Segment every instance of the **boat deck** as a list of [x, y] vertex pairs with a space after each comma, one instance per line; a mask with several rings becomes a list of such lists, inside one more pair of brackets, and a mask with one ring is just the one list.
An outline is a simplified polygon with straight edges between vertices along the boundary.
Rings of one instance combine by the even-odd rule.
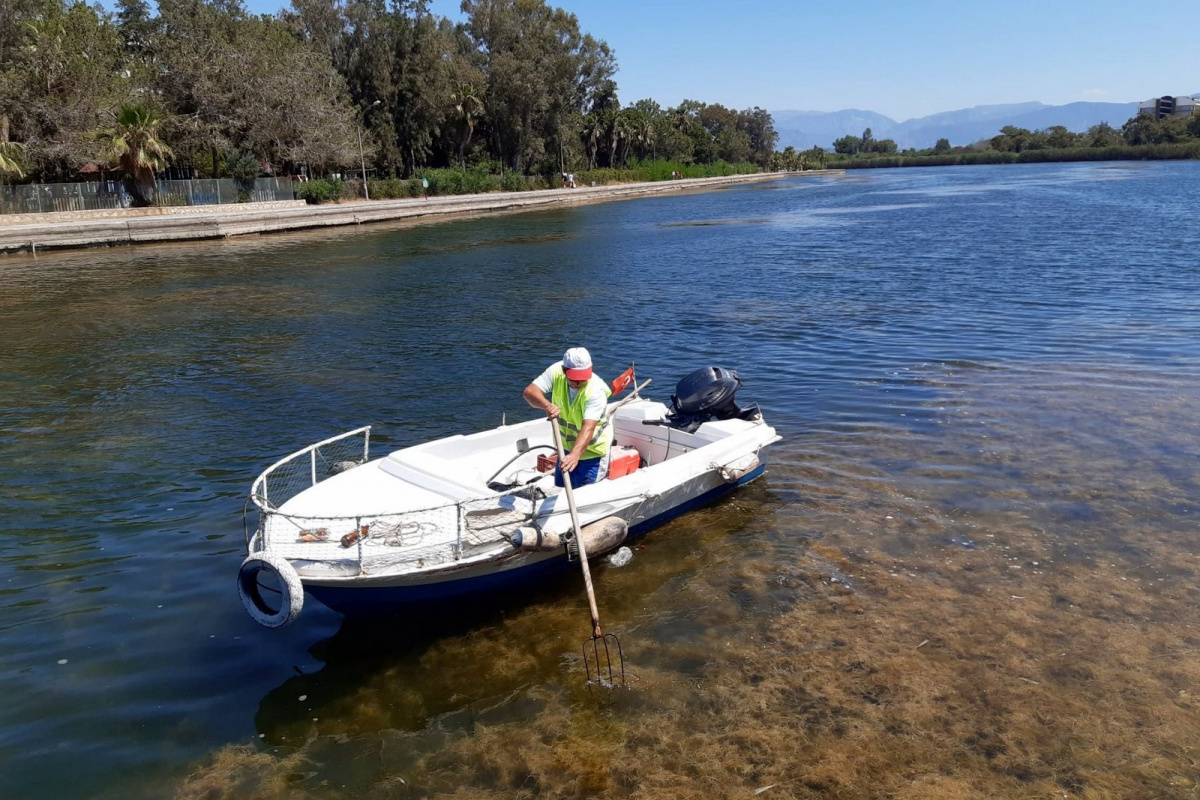
[[[363, 463], [319, 481], [264, 515], [258, 535], [266, 548], [292, 562], [300, 575], [307, 577], [343, 577], [384, 574], [401, 575], [495, 559], [514, 552], [509, 542], [518, 527], [532, 525], [560, 536], [572, 527], [553, 477], [535, 470], [538, 456], [548, 454], [552, 433], [544, 418], [463, 436], [452, 436], [395, 451], [382, 458]], [[661, 403], [641, 399], [623, 407], [613, 418], [615, 444], [636, 448], [645, 469], [580, 489], [576, 498], [582, 523], [616, 514], [632, 523], [660, 505], [705, 489], [714, 471], [737, 454], [724, 455], [748, 424], [740, 420], [713, 421], [695, 433], [654, 424], [667, 412]], [[503, 494], [490, 487], [500, 485], [519, 487]], [[666, 462], [679, 465], [663, 473], [658, 467]]]

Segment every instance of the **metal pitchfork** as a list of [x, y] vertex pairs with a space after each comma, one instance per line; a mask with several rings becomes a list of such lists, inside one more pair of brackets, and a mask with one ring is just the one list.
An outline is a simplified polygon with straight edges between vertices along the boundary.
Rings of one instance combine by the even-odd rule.
[[622, 648], [618, 637], [612, 633], [604, 634], [601, 628], [598, 610], [571, 481], [570, 473], [561, 468], [565, 454], [557, 420], [551, 419], [551, 423], [572, 524], [575, 532], [574, 541], [577, 548], [590, 608], [593, 633], [590, 639], [583, 640], [582, 649], [588, 686], [595, 683], [606, 688], [626, 685]]

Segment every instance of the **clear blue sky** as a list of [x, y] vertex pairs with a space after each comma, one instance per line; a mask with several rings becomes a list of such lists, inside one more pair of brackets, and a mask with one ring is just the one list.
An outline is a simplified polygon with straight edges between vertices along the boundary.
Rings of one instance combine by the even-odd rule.
[[[1078, 101], [1131, 102], [1158, 96], [1200, 93], [1200, 0], [1009, 0], [1000, 3], [969, 0], [874, 0], [805, 2], [781, 0], [546, 0], [577, 15], [582, 29], [612, 46], [620, 68], [617, 80], [623, 105], [648, 96], [669, 107], [686, 98], [742, 109], [837, 111], [848, 107], [876, 111], [899, 121], [979, 105], [1034, 101], [1057, 105]], [[459, 0], [431, 0], [432, 12], [459, 21]], [[288, 5], [289, 0], [245, 0], [250, 11], [268, 14]]]

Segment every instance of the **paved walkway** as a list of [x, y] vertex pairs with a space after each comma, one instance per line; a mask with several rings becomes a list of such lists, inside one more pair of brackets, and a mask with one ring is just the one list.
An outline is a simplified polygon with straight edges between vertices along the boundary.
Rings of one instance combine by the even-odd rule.
[[[339, 204], [311, 206], [299, 201], [254, 204], [250, 206], [215, 206], [100, 212], [66, 212], [54, 214], [0, 216], [0, 252], [36, 252], [40, 249], [135, 244], [196, 239], [208, 239], [313, 228], [421, 218], [433, 219], [454, 215], [475, 215], [628, 198], [681, 191], [710, 189], [728, 185], [792, 177], [800, 173], [769, 173], [761, 174], [521, 192], [447, 196], [435, 198], [347, 202]], [[811, 171], [804, 175], [838, 174], [841, 170]]]

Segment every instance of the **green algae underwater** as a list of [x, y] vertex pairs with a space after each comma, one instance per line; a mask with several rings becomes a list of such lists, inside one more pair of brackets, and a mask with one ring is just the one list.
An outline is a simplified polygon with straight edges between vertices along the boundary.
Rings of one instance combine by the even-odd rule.
[[[611, 629], [620, 631], [633, 677], [629, 691], [589, 693], [565, 677], [541, 683], [569, 643], [537, 633], [564, 630], [581, 609], [569, 603], [531, 605], [503, 621], [499, 630], [467, 632], [429, 642], [405, 667], [368, 669], [356, 690], [272, 728], [268, 750], [231, 745], [194, 771], [176, 798], [440, 797], [1087, 798], [1194, 797], [1200, 780], [1200, 550], [1196, 542], [1200, 398], [1195, 380], [1172, 382], [1132, 372], [1080, 372], [1078, 366], [1047, 364], [1034, 370], [950, 368], [918, 378], [934, 394], [923, 430], [880, 424], [813, 432], [778, 449], [767, 479], [712, 508], [692, 513], [651, 534], [633, 569], [605, 571], [597, 587]], [[437, 714], [423, 699], [477, 688], [465, 666], [482, 661], [496, 665], [488, 687], [503, 690]]]
[[[0, 732], [0, 796], [31, 798], [580, 798], [1193, 798], [1200, 792], [1197, 564], [1200, 308], [1196, 297], [1200, 163], [882, 170], [840, 178], [793, 179], [717, 192], [445, 223], [8, 259], [0, 272], [0, 324], [7, 346], [0, 371], [0, 675], [9, 689]], [[659, 400], [689, 371], [709, 363], [739, 370], [739, 403], [757, 402], [782, 436], [760, 481], [649, 532], [626, 567], [594, 566], [603, 629], [621, 636], [631, 683], [620, 693], [585, 689], [579, 647], [591, 628], [580, 576], [568, 574], [516, 596], [368, 621], [344, 619], [311, 601], [295, 625], [268, 632], [245, 616], [232, 585], [245, 551], [240, 512], [253, 476], [296, 447], [369, 423], [374, 453], [526, 417], [519, 390], [571, 344], [586, 344], [608, 378], [634, 360]], [[594, 322], [585, 342], [574, 320]]]

